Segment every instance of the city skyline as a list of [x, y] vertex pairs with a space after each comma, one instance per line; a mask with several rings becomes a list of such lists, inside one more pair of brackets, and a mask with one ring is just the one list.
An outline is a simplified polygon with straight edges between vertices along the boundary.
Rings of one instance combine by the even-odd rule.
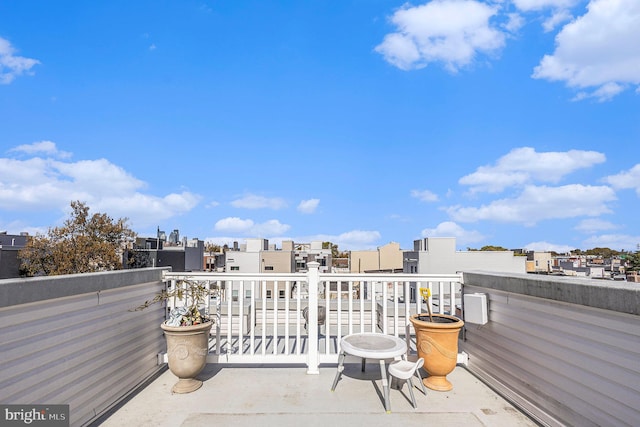
[[143, 237], [154, 236], [157, 228], [221, 245], [259, 236], [279, 245], [283, 241], [332, 241], [342, 250], [371, 249], [394, 241], [406, 250], [422, 237], [455, 237], [459, 249], [489, 245], [560, 252], [598, 247], [636, 251], [640, 242], [637, 214], [640, 207], [639, 82], [640, 3], [634, 0], [438, 0], [410, 4], [399, 1], [367, 2], [356, 1], [324, 2], [189, 1], [165, 4], [153, 2], [46, 3], [27, 1], [0, 5], [0, 113], [2, 117], [0, 160], [0, 231], [38, 233], [60, 224], [68, 216], [70, 200], [81, 200], [95, 211], [128, 218], [131, 228]]

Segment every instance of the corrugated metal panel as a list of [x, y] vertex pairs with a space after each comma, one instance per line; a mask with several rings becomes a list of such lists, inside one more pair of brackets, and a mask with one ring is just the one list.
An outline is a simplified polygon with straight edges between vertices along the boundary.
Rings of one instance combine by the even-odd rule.
[[489, 296], [489, 322], [482, 326], [467, 324], [461, 348], [469, 354], [469, 369], [523, 408], [544, 424], [557, 425], [603, 426], [608, 425], [637, 425], [640, 418], [640, 316], [495, 290], [466, 284], [465, 293], [482, 292]]
[[[1, 308], [0, 343], [0, 367], [2, 374], [0, 381], [0, 401], [9, 404], [70, 404], [71, 425], [78, 426], [90, 422], [129, 393], [138, 385], [161, 369], [157, 362], [157, 354], [165, 350], [165, 342], [159, 325], [164, 319], [164, 310], [159, 304], [141, 312], [128, 311], [153, 296], [163, 287], [158, 270], [155, 281], [106, 290]], [[42, 282], [43, 286], [63, 286], [63, 278], [52, 278], [51, 282]]]

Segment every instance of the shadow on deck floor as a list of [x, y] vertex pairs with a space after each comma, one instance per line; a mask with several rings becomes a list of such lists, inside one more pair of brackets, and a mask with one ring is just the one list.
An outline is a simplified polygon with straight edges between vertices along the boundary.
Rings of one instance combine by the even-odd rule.
[[335, 366], [320, 367], [320, 375], [307, 375], [305, 366], [244, 366], [209, 364], [199, 377], [205, 382], [199, 390], [186, 395], [171, 394], [171, 388], [177, 378], [167, 370], [123, 405], [100, 425], [105, 427], [140, 426], [192, 427], [218, 425], [249, 426], [319, 426], [326, 427], [349, 426], [421, 426], [438, 424], [442, 426], [496, 426], [500, 427], [537, 426], [534, 422], [490, 389], [462, 367], [457, 367], [448, 377], [455, 387], [451, 392], [439, 392], [428, 390], [426, 396], [416, 388], [415, 392], [418, 408], [412, 408], [406, 385], [402, 391], [392, 388], [390, 396], [392, 414], [385, 413], [378, 364], [368, 364], [366, 372], [361, 372], [360, 363], [346, 363], [343, 375], [334, 392], [330, 390], [336, 370]]

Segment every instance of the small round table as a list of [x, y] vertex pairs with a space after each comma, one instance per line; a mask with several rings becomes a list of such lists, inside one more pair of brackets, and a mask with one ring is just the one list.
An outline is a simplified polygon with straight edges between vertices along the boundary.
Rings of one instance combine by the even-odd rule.
[[362, 370], [364, 371], [366, 359], [378, 359], [380, 366], [382, 383], [384, 394], [384, 403], [386, 412], [390, 412], [389, 391], [389, 387], [385, 365], [385, 359], [396, 359], [407, 353], [407, 344], [403, 339], [390, 335], [375, 333], [358, 333], [343, 337], [340, 342], [341, 352], [340, 351], [337, 372], [331, 390], [335, 389], [344, 369], [344, 361], [346, 354], [362, 358]]

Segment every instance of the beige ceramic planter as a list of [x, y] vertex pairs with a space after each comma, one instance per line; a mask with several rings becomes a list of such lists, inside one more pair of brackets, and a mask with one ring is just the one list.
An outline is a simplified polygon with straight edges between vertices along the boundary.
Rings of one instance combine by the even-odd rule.
[[202, 324], [190, 326], [168, 326], [162, 322], [161, 327], [165, 333], [167, 343], [168, 365], [171, 372], [179, 378], [178, 382], [172, 387], [172, 392], [177, 393], [188, 393], [199, 389], [202, 385], [202, 381], [195, 378], [202, 370], [205, 366], [208, 353], [208, 347], [209, 333], [213, 323], [210, 321]]
[[454, 386], [447, 380], [446, 375], [452, 372], [457, 363], [458, 345], [458, 334], [465, 322], [454, 316], [438, 314], [432, 314], [434, 322], [429, 322], [429, 314], [417, 314], [411, 316], [410, 320], [415, 328], [418, 356], [424, 358], [424, 368], [430, 376], [423, 380], [424, 385], [433, 390], [442, 391], [450, 391]]

